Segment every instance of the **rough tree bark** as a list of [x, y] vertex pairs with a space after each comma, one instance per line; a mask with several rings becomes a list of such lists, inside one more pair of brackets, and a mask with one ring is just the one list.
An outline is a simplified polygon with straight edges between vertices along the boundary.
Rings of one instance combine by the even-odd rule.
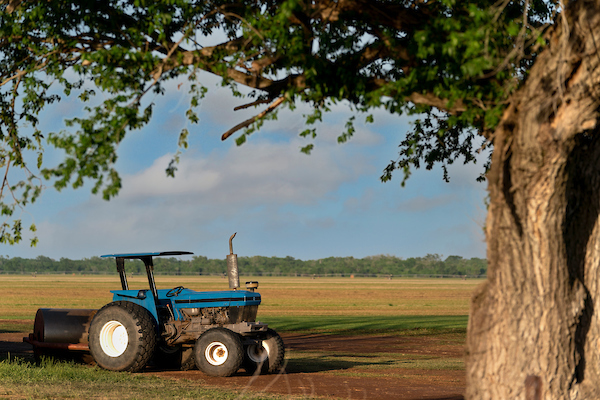
[[600, 1], [580, 1], [571, 2], [550, 36], [550, 44], [537, 59], [524, 86], [514, 96], [494, 134], [494, 147], [488, 181], [490, 201], [486, 230], [488, 242], [489, 276], [487, 282], [477, 289], [472, 299], [467, 342], [467, 399], [600, 399], [600, 328], [599, 324], [600, 202], [600, 51]]

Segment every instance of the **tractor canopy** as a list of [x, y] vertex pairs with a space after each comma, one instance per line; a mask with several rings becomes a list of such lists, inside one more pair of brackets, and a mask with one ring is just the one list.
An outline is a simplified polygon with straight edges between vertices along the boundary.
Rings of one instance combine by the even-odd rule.
[[143, 257], [164, 256], [188, 255], [190, 255], [194, 252], [180, 251], [167, 251], [165, 252], [160, 252], [138, 253], [132, 253], [114, 254], [102, 255], [101, 258], [114, 257], [120, 257], [126, 259], [142, 259]]
[[125, 266], [124, 259], [139, 259], [144, 263], [148, 278], [149, 286], [155, 300], [158, 301], [158, 296], [153, 273], [154, 269], [153, 260], [152, 258], [156, 256], [165, 256], [188, 255], [194, 254], [192, 252], [182, 251], [169, 251], [165, 252], [141, 253], [108, 254], [110, 255], [101, 255], [102, 258], [113, 257], [116, 259], [116, 267], [120, 276], [122, 288], [124, 291], [129, 289], [125, 271]]

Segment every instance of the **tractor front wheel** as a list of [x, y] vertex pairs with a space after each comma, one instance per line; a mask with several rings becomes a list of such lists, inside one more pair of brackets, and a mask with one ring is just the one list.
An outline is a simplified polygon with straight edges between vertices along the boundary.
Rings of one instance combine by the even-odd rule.
[[107, 370], [137, 372], [146, 366], [153, 355], [157, 344], [157, 335], [152, 316], [146, 309], [134, 303], [123, 301], [119, 301], [108, 304], [98, 311], [91, 323], [88, 340], [91, 354], [98, 365]]
[[239, 335], [225, 328], [212, 328], [201, 335], [197, 341], [194, 350], [194, 357], [199, 370], [210, 376], [215, 376], [224, 377], [233, 375], [241, 366], [243, 359], [243, 346]]

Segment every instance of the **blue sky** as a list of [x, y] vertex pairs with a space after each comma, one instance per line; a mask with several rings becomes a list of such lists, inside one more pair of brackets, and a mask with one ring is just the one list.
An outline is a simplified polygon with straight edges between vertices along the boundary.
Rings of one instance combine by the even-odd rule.
[[[235, 231], [234, 250], [240, 256], [290, 256], [305, 260], [336, 256], [362, 257], [383, 254], [407, 258], [436, 253], [443, 256], [484, 257], [486, 248], [482, 231], [485, 219], [485, 183], [475, 182], [483, 166], [483, 156], [477, 165], [454, 164], [450, 169], [451, 183], [444, 182], [440, 168], [415, 171], [404, 188], [399, 173], [389, 183], [381, 183], [379, 177], [390, 160], [397, 158], [398, 146], [409, 126], [408, 118], [375, 111], [375, 123], [363, 125], [364, 115], [356, 118], [357, 131], [351, 141], [340, 145], [336, 140], [351, 112], [347, 106], [339, 105], [319, 124], [315, 148], [309, 157], [299, 150], [309, 141], [297, 136], [304, 129], [302, 114], [310, 111], [306, 106], [280, 112], [277, 120], [268, 122], [242, 146], [236, 146], [233, 137], [222, 143], [221, 134], [260, 110], [254, 109], [234, 112], [233, 108], [246, 102], [216, 86], [217, 79], [204, 74], [201, 79], [211, 89], [199, 108], [200, 124], [190, 125], [184, 117], [188, 99], [185, 88], [177, 88], [177, 83], [170, 84], [166, 95], [151, 99], [156, 105], [152, 123], [140, 131], [131, 132], [119, 148], [118, 167], [124, 186], [119, 195], [108, 202], [90, 193], [91, 185], [76, 190], [68, 189], [57, 192], [49, 185], [39, 200], [22, 215], [25, 226], [34, 221], [38, 229], [39, 244], [32, 249], [27, 239], [17, 245], [3, 247], [0, 254], [15, 257], [35, 258], [39, 255], [77, 259], [118, 252], [185, 250], [212, 258], [224, 258], [228, 251], [228, 239]], [[75, 98], [64, 100], [43, 113], [42, 125], [51, 130], [61, 129], [65, 118], [81, 112], [81, 106]], [[175, 179], [167, 178], [164, 171], [177, 148], [177, 136], [184, 126], [190, 130], [189, 148], [182, 156]], [[48, 148], [44, 165], [52, 165], [60, 160], [60, 152]]]

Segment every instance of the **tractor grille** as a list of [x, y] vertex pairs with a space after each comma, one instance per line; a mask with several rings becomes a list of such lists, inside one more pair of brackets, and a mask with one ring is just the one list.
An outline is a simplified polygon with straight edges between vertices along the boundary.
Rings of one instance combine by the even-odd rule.
[[229, 319], [231, 324], [243, 322], [255, 322], [258, 309], [258, 306], [241, 306], [237, 307], [229, 307]]

